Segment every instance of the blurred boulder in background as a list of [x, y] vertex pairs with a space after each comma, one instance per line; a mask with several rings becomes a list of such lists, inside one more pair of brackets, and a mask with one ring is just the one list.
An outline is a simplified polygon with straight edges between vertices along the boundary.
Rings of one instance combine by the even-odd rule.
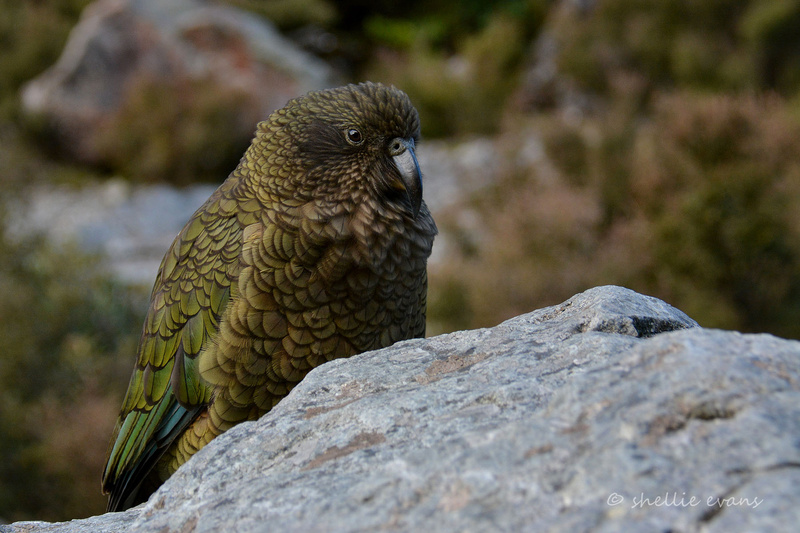
[[[227, 129], [225, 137], [218, 131], [216, 139], [239, 138], [245, 143], [251, 137], [256, 123], [297, 95], [332, 85], [334, 76], [330, 67], [282, 37], [270, 22], [235, 7], [209, 4], [199, 0], [99, 0], [87, 7], [56, 64], [23, 87], [21, 96], [24, 112], [41, 120], [64, 154], [83, 162], [115, 166], [115, 155], [121, 159], [134, 155], [159, 159], [153, 152], [180, 152], [180, 147], [170, 145], [154, 147], [149, 145], [158, 140], [146, 126], [136, 127], [143, 112], [156, 110], [159, 116], [177, 111], [176, 121], [188, 114], [216, 129]], [[120, 127], [139, 139], [108, 142], [108, 135], [117, 135]], [[201, 155], [216, 145], [212, 139], [194, 147]], [[169, 133], [191, 138], [194, 130], [178, 129]], [[224, 109], [211, 111], [194, 108], [215, 105]], [[149, 121], [158, 123], [158, 117], [150, 117]], [[168, 166], [168, 172], [182, 171]]]
[[214, 185], [200, 184], [179, 188], [163, 184], [133, 185], [122, 179], [114, 179], [105, 182], [77, 187], [61, 186], [32, 188], [21, 201], [8, 206], [6, 235], [14, 242], [24, 242], [39, 236], [45, 237], [47, 243], [60, 249], [66, 246], [77, 245], [77, 249], [85, 253], [96, 254], [114, 278], [127, 285], [139, 286], [150, 289], [162, 258], [177, 234], [197, 208], [201, 206], [214, 190]]

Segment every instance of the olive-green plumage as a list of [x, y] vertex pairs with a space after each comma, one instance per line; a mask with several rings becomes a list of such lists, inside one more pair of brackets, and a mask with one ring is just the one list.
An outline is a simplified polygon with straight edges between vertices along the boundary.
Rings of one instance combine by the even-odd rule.
[[163, 259], [155, 283], [138, 350], [138, 358], [112, 439], [102, 487], [110, 494], [109, 510], [122, 510], [140, 502], [206, 443], [239, 422], [256, 419], [276, 405], [310, 370], [325, 361], [383, 347], [403, 339], [424, 336], [427, 285], [426, 264], [437, 228], [422, 198], [421, 179], [413, 146], [419, 134], [419, 117], [405, 94], [394, 88], [366, 83], [312, 93], [294, 100], [259, 125], [253, 142], [232, 174], [186, 224]]

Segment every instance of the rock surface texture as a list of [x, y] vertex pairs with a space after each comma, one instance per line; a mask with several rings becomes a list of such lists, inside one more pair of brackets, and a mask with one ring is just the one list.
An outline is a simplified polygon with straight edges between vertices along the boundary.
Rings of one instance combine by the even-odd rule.
[[561, 304], [521, 316], [492, 328], [409, 341], [316, 368], [272, 411], [257, 422], [241, 424], [212, 442], [172, 477], [146, 504], [126, 512], [57, 524], [26, 522], [0, 527], [1, 533], [44, 532], [381, 531], [710, 531], [795, 531], [800, 515], [800, 343], [773, 337], [703, 329], [687, 316], [659, 300], [617, 287], [596, 287]]

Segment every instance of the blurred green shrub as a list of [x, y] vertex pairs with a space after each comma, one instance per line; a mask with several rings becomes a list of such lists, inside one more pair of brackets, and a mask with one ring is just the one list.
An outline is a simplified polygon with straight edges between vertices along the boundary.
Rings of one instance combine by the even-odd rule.
[[338, 20], [339, 16], [336, 8], [336, 4], [325, 0], [272, 0], [268, 1], [258, 0], [218, 0], [222, 3], [229, 4], [256, 14], [269, 20], [281, 28], [285, 30], [311, 24], [323, 27], [330, 27]]
[[701, 2], [677, 0], [597, 0], [595, 7], [586, 13], [576, 6], [561, 15], [556, 33], [563, 46], [560, 62], [562, 69], [585, 89], [606, 95], [618, 91], [626, 76], [640, 77], [647, 89], [672, 85], [715, 90], [776, 89], [788, 95], [796, 93], [800, 85], [800, 32], [796, 31], [800, 22], [800, 2], [796, 0], [717, 0]]
[[[648, 186], [634, 189], [634, 200], [651, 207], [653, 219], [654, 289], [683, 304], [684, 310], [705, 318], [706, 324], [745, 331], [767, 331], [790, 337], [800, 337], [800, 160], [796, 142], [800, 135], [800, 122], [795, 115], [786, 112], [786, 103], [778, 97], [735, 97], [724, 95], [693, 97], [684, 93], [657, 99], [655, 113], [655, 127], [643, 133], [647, 143], [658, 148], [644, 166], [635, 168], [634, 180]], [[660, 200], [652, 193], [653, 189], [664, 194]]]
[[[466, 205], [458, 205], [437, 214], [437, 223], [442, 234], [436, 246], [445, 246], [446, 262], [429, 266], [429, 334], [490, 326], [516, 315], [559, 302], [580, 290], [585, 289], [603, 266], [596, 256], [602, 217], [597, 195], [589, 188], [572, 184], [566, 179], [542, 179], [536, 168], [519, 168], [511, 163], [497, 175], [492, 186], [475, 194]], [[503, 141], [512, 144], [515, 134]], [[514, 160], [513, 147], [508, 160]]]
[[143, 77], [130, 87], [120, 109], [99, 128], [94, 140], [101, 155], [100, 159], [110, 169], [135, 181], [150, 182], [162, 181], [181, 185], [199, 181], [222, 181], [236, 165], [250, 142], [255, 130], [255, 123], [249, 123], [235, 110], [240, 109], [247, 96], [236, 90], [222, 88], [217, 84], [200, 80], [171, 81]]
[[[438, 218], [450, 248], [447, 264], [431, 273], [430, 319], [443, 331], [491, 325], [519, 313], [557, 303], [577, 292], [601, 284], [619, 284], [665, 299], [699, 321], [702, 325], [800, 338], [800, 153], [797, 149], [800, 121], [781, 97], [710, 95], [682, 92], [654, 95], [647, 121], [638, 116], [601, 115], [574, 126], [553, 115], [536, 121], [556, 175], [541, 176], [542, 166], [520, 169], [509, 165], [495, 185], [495, 192], [483, 192], [466, 206], [478, 218], [469, 237], [480, 245], [463, 246], [462, 205]], [[457, 282], [466, 294], [454, 295], [450, 288]]]
[[69, 249], [58, 251], [38, 242], [13, 245], [0, 237], [0, 337], [3, 346], [0, 362], [0, 517], [4, 520], [60, 520], [102, 513], [105, 503], [99, 485], [107, 444], [129, 373], [143, 314], [142, 298], [112, 282], [103, 274], [96, 260]]
[[[483, 10], [464, 17], [430, 15], [420, 19], [388, 18], [376, 15], [366, 21], [365, 26], [368, 36], [379, 45], [365, 71], [365, 77], [397, 85], [408, 93], [421, 115], [423, 134], [432, 137], [495, 133], [501, 124], [508, 98], [518, 82], [521, 63], [529, 49], [531, 39], [540, 29], [548, 4], [546, 0], [539, 1], [487, 3]], [[473, 20], [474, 31], [465, 33], [463, 27], [456, 28], [452, 20]]]
[[12, 116], [18, 111], [18, 100], [17, 91], [24, 82], [36, 76], [54, 63], [61, 53], [69, 32], [77, 21], [82, 10], [92, 0], [41, 0], [20, 2], [16, 0], [0, 0], [0, 11], [3, 15], [0, 19], [0, 117], [5, 118]]
[[749, 3], [747, 10], [743, 14], [740, 23], [741, 34], [749, 46], [749, 51], [753, 56], [763, 85], [787, 93], [795, 93], [800, 85], [800, 10], [800, 0], [763, 0]]

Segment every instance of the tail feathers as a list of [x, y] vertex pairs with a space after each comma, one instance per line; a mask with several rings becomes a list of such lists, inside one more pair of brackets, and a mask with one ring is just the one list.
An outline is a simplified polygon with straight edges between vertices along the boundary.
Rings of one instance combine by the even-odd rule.
[[147, 500], [150, 496], [163, 481], [157, 478], [157, 474], [154, 469], [157, 463], [170, 446], [201, 413], [205, 407], [197, 407], [189, 410], [175, 402], [157, 429], [152, 439], [140, 457], [132, 466], [119, 474], [117, 478], [110, 482], [103, 488], [110, 494], [106, 512], [123, 511]]

